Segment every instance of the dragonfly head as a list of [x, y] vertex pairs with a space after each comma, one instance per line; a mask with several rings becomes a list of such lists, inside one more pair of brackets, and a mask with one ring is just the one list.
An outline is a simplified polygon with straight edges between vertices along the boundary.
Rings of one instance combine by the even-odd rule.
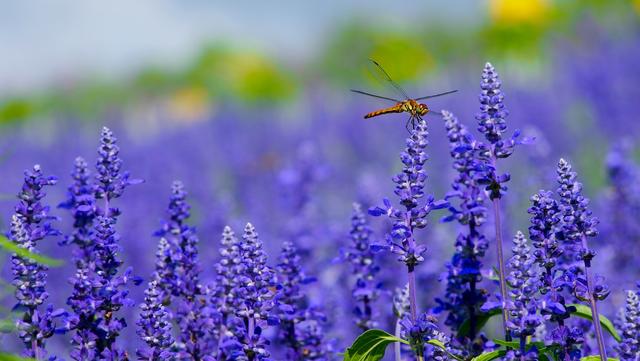
[[421, 116], [425, 116], [429, 111], [429, 109], [426, 104], [420, 103], [419, 103], [416, 110], [417, 110], [417, 113]]

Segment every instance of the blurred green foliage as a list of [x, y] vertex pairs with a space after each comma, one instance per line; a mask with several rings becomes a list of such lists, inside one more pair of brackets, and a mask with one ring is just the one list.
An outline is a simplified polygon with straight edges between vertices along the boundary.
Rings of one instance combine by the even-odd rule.
[[605, 0], [488, 0], [484, 13], [476, 14], [476, 22], [464, 23], [451, 19], [420, 22], [408, 28], [399, 28], [366, 19], [356, 19], [342, 27], [337, 27], [313, 64], [302, 64], [302, 72], [291, 71], [291, 66], [257, 53], [233, 48], [231, 44], [210, 44], [183, 69], [171, 70], [155, 67], [146, 68], [127, 80], [112, 80], [88, 79], [65, 87], [46, 90], [30, 96], [8, 98], [0, 101], [0, 124], [52, 116], [91, 120], [141, 107], [158, 107], [167, 111], [168, 116], [193, 117], [204, 114], [223, 103], [237, 104], [250, 107], [285, 103], [295, 98], [303, 84], [320, 81], [344, 87], [349, 87], [371, 77], [365, 73], [367, 58], [375, 58], [400, 82], [417, 80], [438, 74], [443, 67], [476, 64], [483, 59], [499, 59], [499, 63], [516, 63], [520, 71], [540, 73], [549, 61], [549, 47], [559, 35], [579, 39], [582, 33], [579, 24], [586, 19], [610, 28], [624, 28], [640, 19], [640, 0], [609, 1]]
[[31, 252], [25, 249], [20, 247], [10, 240], [3, 236], [0, 236], [0, 248], [6, 252], [10, 253], [14, 253], [20, 256], [25, 258], [30, 259], [38, 263], [51, 267], [57, 267], [62, 265], [64, 263], [62, 261], [55, 259], [39, 254]]

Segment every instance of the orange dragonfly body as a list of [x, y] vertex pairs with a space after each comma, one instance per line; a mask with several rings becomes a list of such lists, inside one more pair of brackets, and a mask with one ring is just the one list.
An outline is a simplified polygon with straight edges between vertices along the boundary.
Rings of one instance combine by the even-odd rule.
[[414, 129], [416, 120], [421, 120], [423, 116], [427, 115], [430, 111], [429, 107], [425, 104], [419, 102], [419, 100], [423, 100], [440, 96], [456, 92], [457, 90], [450, 91], [417, 98], [410, 98], [407, 94], [388, 74], [377, 61], [371, 60], [374, 66], [375, 72], [381, 76], [385, 81], [393, 87], [398, 94], [402, 96], [404, 100], [400, 100], [352, 89], [353, 92], [377, 98], [396, 102], [397, 103], [393, 106], [381, 109], [368, 113], [363, 117], [366, 119], [382, 115], [392, 113], [408, 113], [410, 116], [405, 125], [408, 131], [410, 123], [413, 130]]

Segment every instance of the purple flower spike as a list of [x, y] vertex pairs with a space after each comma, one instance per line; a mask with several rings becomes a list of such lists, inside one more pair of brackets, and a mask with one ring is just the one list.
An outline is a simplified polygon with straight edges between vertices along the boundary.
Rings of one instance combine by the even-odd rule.
[[129, 172], [121, 172], [122, 161], [119, 155], [119, 148], [117, 144], [117, 139], [109, 128], [103, 126], [100, 139], [100, 145], [98, 149], [98, 159], [96, 164], [97, 172], [96, 179], [97, 183], [96, 192], [96, 199], [105, 199], [105, 208], [103, 212], [108, 215], [112, 212], [119, 212], [116, 208], [110, 209], [110, 201], [121, 196], [125, 188], [130, 185], [141, 183], [143, 181], [136, 179], [129, 179]]
[[[234, 315], [234, 311], [233, 307], [237, 302], [234, 296], [238, 281], [237, 277], [240, 271], [241, 256], [240, 255], [240, 243], [231, 228], [226, 225], [222, 235], [221, 246], [219, 250], [221, 258], [215, 266], [215, 270], [216, 274], [214, 290], [212, 292], [211, 304], [215, 307], [217, 316], [215, 319], [218, 337], [222, 342], [225, 337], [228, 320]], [[216, 352], [220, 352], [221, 342], [220, 342]]]
[[624, 319], [621, 327], [622, 341], [616, 348], [618, 352], [621, 361], [636, 361], [640, 356], [640, 291], [627, 291], [626, 304], [624, 312]]
[[487, 62], [483, 70], [481, 86], [481, 93], [479, 98], [480, 102], [480, 112], [475, 116], [479, 122], [478, 131], [483, 134], [490, 143], [494, 145], [500, 143], [503, 139], [503, 134], [507, 128], [505, 118], [509, 115], [503, 103], [504, 97], [501, 90], [501, 82], [498, 74], [492, 64]]
[[[277, 287], [275, 273], [266, 263], [267, 257], [262, 244], [254, 227], [249, 222], [245, 227], [240, 248], [240, 262], [238, 266], [237, 283], [230, 293], [236, 318], [230, 321], [228, 326], [231, 330], [235, 339], [243, 351], [244, 356], [251, 360], [268, 360], [270, 355], [266, 348], [268, 341], [264, 338], [263, 329], [269, 325], [274, 325], [278, 323], [278, 319], [272, 312], [276, 296], [275, 291]], [[234, 349], [224, 351], [229, 355]]]
[[176, 357], [174, 348], [175, 344], [172, 334], [171, 315], [162, 303], [160, 289], [158, 286], [158, 281], [154, 280], [149, 283], [148, 287], [145, 291], [145, 298], [141, 308], [140, 318], [137, 323], [138, 327], [137, 333], [145, 343], [146, 347], [138, 349], [137, 354], [139, 360], [170, 360]]
[[399, 255], [399, 260], [406, 264], [408, 268], [412, 270], [423, 261], [426, 250], [425, 246], [416, 244], [413, 231], [427, 227], [427, 216], [432, 210], [446, 207], [448, 203], [441, 201], [435, 201], [432, 196], [425, 197], [424, 189], [427, 175], [424, 169], [424, 164], [428, 158], [425, 149], [428, 144], [427, 135], [427, 123], [421, 120], [406, 141], [406, 149], [402, 152], [400, 157], [403, 164], [403, 170], [392, 178], [396, 185], [394, 193], [399, 197], [399, 202], [405, 209], [394, 208], [388, 199], [384, 199], [384, 206], [372, 207], [368, 212], [373, 216], [379, 216], [385, 214], [393, 220], [394, 224], [387, 242], [390, 250]]
[[357, 326], [363, 331], [377, 327], [376, 316], [373, 305], [380, 296], [380, 283], [375, 280], [376, 275], [381, 268], [376, 263], [374, 251], [371, 248], [371, 237], [372, 231], [369, 226], [367, 219], [359, 204], [354, 203], [351, 221], [351, 227], [350, 236], [352, 243], [351, 247], [343, 251], [343, 255], [346, 260], [351, 263], [351, 267], [352, 271], [355, 276], [355, 283], [351, 293], [356, 303], [354, 312], [355, 316], [354, 320]]
[[593, 325], [596, 333], [600, 358], [607, 359], [602, 328], [599, 319], [597, 301], [605, 299], [609, 293], [607, 286], [598, 279], [594, 279], [591, 273], [591, 263], [596, 254], [588, 245], [587, 238], [596, 236], [598, 220], [592, 214], [588, 207], [590, 200], [582, 195], [582, 184], [576, 180], [576, 174], [569, 163], [563, 159], [559, 159], [557, 170], [559, 187], [557, 191], [562, 205], [563, 221], [561, 234], [563, 239], [568, 243], [576, 245], [578, 249], [578, 255], [584, 264], [584, 274], [574, 273], [574, 295], [578, 298], [589, 303], [594, 319]]
[[[513, 255], [508, 264], [510, 271], [506, 280], [511, 289], [509, 293], [512, 299], [507, 305], [510, 316], [508, 326], [513, 336], [523, 339], [522, 346], [526, 343], [526, 338], [534, 334], [537, 328], [542, 322], [542, 317], [537, 314], [537, 306], [536, 295], [538, 291], [538, 287], [539, 277], [534, 267], [534, 260], [532, 256], [524, 234], [518, 231], [513, 240]], [[520, 351], [524, 353], [524, 346]]]
[[455, 252], [451, 260], [447, 265], [447, 282], [445, 298], [435, 300], [439, 303], [438, 311], [447, 311], [447, 316], [445, 324], [457, 330], [465, 320], [469, 320], [470, 328], [468, 335], [458, 341], [464, 346], [472, 347], [471, 343], [475, 340], [478, 331], [477, 326], [477, 318], [480, 306], [485, 303], [487, 291], [477, 286], [482, 279], [481, 272], [482, 260], [488, 247], [488, 243], [481, 229], [482, 225], [486, 222], [486, 212], [483, 189], [477, 180], [482, 168], [478, 158], [479, 144], [453, 114], [447, 111], [442, 111], [449, 142], [450, 154], [454, 161], [453, 166], [457, 174], [451, 186], [452, 190], [447, 194], [446, 199], [452, 203], [449, 208], [450, 214], [442, 220], [446, 222], [456, 221], [465, 228], [457, 236], [455, 244]]
[[198, 238], [193, 227], [189, 226], [186, 222], [190, 216], [190, 207], [186, 200], [186, 192], [181, 182], [176, 181], [172, 183], [170, 200], [167, 212], [168, 216], [155, 235], [160, 237], [154, 277], [159, 283], [160, 292], [164, 303], [171, 304], [175, 310], [174, 317], [180, 331], [178, 341], [181, 357], [186, 357], [198, 360], [208, 354], [211, 343], [211, 330], [213, 326], [212, 311], [207, 302], [207, 291], [200, 282], [200, 271], [198, 257]]
[[[47, 267], [29, 258], [14, 253], [11, 257], [11, 267], [17, 302], [13, 309], [22, 311], [23, 315], [17, 322], [18, 335], [25, 345], [24, 356], [40, 359], [46, 357], [45, 340], [50, 337], [57, 331], [55, 319], [65, 315], [63, 310], [54, 310], [50, 304], [44, 311], [40, 307], [48, 298], [48, 294], [45, 289]], [[42, 173], [40, 166], [36, 165], [32, 170], [25, 171], [24, 183], [18, 197], [20, 201], [15, 208], [15, 213], [12, 217], [9, 237], [19, 248], [37, 254], [37, 244], [46, 237], [58, 235], [58, 231], [52, 228], [50, 221], [55, 218], [49, 215], [49, 207], [42, 204], [42, 200], [46, 195], [43, 187], [55, 184], [55, 177], [45, 177]]]
[[323, 313], [313, 307], [309, 307], [309, 301], [302, 291], [301, 287], [315, 280], [306, 275], [301, 265], [301, 258], [292, 242], [285, 242], [276, 269], [280, 288], [277, 294], [277, 309], [276, 313], [279, 319], [278, 332], [278, 342], [286, 347], [286, 359], [296, 360], [300, 359], [311, 360], [325, 360], [330, 346], [324, 339], [324, 335], [322, 331], [322, 324], [326, 321]]
[[63, 244], [75, 244], [78, 248], [76, 256], [77, 261], [81, 262], [86, 264], [92, 260], [93, 234], [93, 223], [97, 213], [97, 209], [95, 203], [95, 187], [92, 182], [91, 175], [87, 162], [83, 158], [79, 157], [75, 159], [74, 168], [72, 173], [73, 183], [68, 189], [68, 198], [65, 202], [61, 203], [59, 207], [71, 210], [74, 221], [74, 230], [72, 234], [65, 237]]

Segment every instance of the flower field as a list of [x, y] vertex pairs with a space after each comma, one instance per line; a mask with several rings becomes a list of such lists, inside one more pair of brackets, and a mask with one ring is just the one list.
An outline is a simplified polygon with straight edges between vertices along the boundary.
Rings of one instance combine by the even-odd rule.
[[[611, 36], [613, 31], [585, 21], [578, 24], [594, 34], [589, 44], [567, 37], [551, 43], [549, 63], [519, 78], [521, 59], [475, 59], [442, 67], [430, 86], [455, 86], [457, 93], [428, 101], [432, 111], [405, 130], [406, 113], [362, 120], [376, 105], [371, 99], [349, 98], [348, 87], [329, 87], [324, 83], [303, 87], [291, 113], [266, 107], [204, 106], [196, 91], [183, 92], [171, 101], [186, 101], [189, 115], [182, 121], [160, 106], [152, 121], [136, 108], [96, 115], [99, 121], [89, 121], [74, 113], [48, 122], [35, 120], [6, 125], [0, 135], [0, 269], [0, 360], [343, 360], [347, 361], [406, 360], [640, 360], [640, 178], [637, 99], [640, 94], [640, 33], [636, 19], [618, 40]], [[494, 8], [497, 19], [515, 11]], [[526, 14], [547, 11], [532, 7]], [[44, 115], [33, 110], [34, 119]]]

